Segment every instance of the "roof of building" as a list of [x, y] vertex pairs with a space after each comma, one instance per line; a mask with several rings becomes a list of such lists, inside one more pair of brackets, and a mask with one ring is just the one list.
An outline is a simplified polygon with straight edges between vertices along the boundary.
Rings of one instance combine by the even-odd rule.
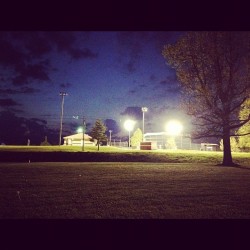
[[[83, 133], [79, 133], [75, 134], [63, 137], [63, 139], [79, 139], [79, 140], [83, 138]], [[84, 140], [88, 140], [92, 139], [92, 137], [86, 134], [84, 134]]]

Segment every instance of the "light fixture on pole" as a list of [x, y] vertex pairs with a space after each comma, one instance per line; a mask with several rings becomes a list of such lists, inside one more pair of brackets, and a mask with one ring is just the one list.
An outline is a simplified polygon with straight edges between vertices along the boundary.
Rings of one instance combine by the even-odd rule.
[[86, 130], [86, 125], [84, 117], [83, 118], [83, 138], [82, 151], [84, 151], [85, 137], [84, 138]]
[[182, 133], [183, 128], [182, 124], [178, 121], [172, 120], [173, 121], [169, 121], [166, 126], [166, 130], [169, 135], [175, 136], [180, 135], [181, 131]]
[[111, 136], [112, 130], [109, 130], [110, 136], [110, 147], [111, 145]]
[[60, 96], [62, 96], [61, 110], [60, 125], [59, 141], [59, 147], [61, 144], [62, 130], [63, 113], [64, 103], [64, 97], [69, 94], [65, 93], [67, 92], [60, 92]]
[[142, 130], [143, 136], [143, 142], [144, 140], [144, 113], [148, 111], [148, 108], [146, 107], [142, 107], [142, 110], [141, 108], [143, 115], [143, 132]]
[[135, 121], [131, 120], [126, 120], [128, 121], [125, 121], [124, 125], [125, 129], [129, 132], [129, 137], [128, 146], [130, 149], [130, 133], [133, 129], [135, 124]]
[[182, 149], [182, 137], [181, 133], [183, 129], [183, 125], [178, 121], [174, 120], [172, 120], [168, 122], [166, 126], [166, 130], [169, 136], [171, 136], [172, 140], [173, 145], [174, 143], [174, 148], [177, 148], [175, 144], [175, 138], [176, 136], [180, 136], [181, 144], [180, 142], [181, 146]]

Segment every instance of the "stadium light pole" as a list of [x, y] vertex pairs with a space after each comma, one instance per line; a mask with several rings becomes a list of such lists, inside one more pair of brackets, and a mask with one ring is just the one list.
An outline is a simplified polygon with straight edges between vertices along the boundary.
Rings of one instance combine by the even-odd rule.
[[182, 124], [178, 121], [174, 120], [169, 121], [166, 125], [166, 131], [167, 131], [169, 135], [175, 136], [180, 135], [181, 131], [182, 133], [183, 128]]
[[128, 146], [130, 149], [130, 132], [133, 130], [135, 122], [132, 120], [126, 120], [124, 124], [125, 129], [129, 132], [129, 137]]
[[69, 94], [65, 93], [67, 92], [60, 92], [60, 94], [58, 95], [62, 96], [61, 109], [60, 125], [59, 142], [59, 147], [61, 144], [62, 130], [63, 113], [64, 103], [64, 97]]
[[86, 130], [86, 125], [84, 117], [83, 118], [83, 139], [82, 150], [84, 153], [84, 144], [85, 138], [84, 137]]
[[111, 145], [111, 136], [112, 130], [109, 130], [110, 136], [110, 147]]
[[166, 130], [168, 134], [174, 138], [177, 136], [180, 136], [181, 142], [181, 149], [182, 147], [182, 135], [181, 133], [183, 129], [183, 125], [178, 121], [176, 120], [173, 120], [169, 121], [166, 125]]
[[144, 140], [144, 113], [148, 111], [148, 108], [146, 107], [142, 107], [143, 119], [143, 132], [142, 130], [143, 136], [143, 142]]

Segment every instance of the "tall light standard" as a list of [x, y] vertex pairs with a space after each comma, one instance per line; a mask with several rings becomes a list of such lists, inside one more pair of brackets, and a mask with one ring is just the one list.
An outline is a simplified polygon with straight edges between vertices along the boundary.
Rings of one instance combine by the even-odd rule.
[[85, 119], [83, 117], [83, 138], [82, 151], [84, 151], [84, 146], [85, 142], [84, 144], [85, 139], [84, 135], [85, 137], [86, 127]]
[[146, 107], [142, 107], [143, 119], [143, 132], [142, 130], [143, 136], [143, 142], [144, 140], [144, 113], [148, 111], [148, 108]]
[[129, 137], [128, 146], [130, 149], [130, 132], [133, 130], [135, 122], [132, 120], [129, 120], [125, 121], [124, 125], [125, 129], [129, 132]]
[[110, 147], [111, 145], [111, 136], [112, 130], [109, 130], [110, 136]]
[[61, 144], [62, 131], [62, 127], [63, 113], [64, 101], [64, 97], [69, 94], [65, 93], [67, 92], [60, 92], [60, 96], [62, 96], [61, 111], [60, 126], [59, 141], [59, 147]]
[[173, 121], [169, 121], [166, 126], [166, 130], [169, 135], [173, 137], [174, 140], [176, 135], [177, 136], [180, 135], [181, 137], [181, 149], [182, 147], [182, 137], [181, 133], [183, 129], [183, 128], [182, 124], [178, 121], [172, 120]]
[[[79, 133], [83, 132], [81, 133], [83, 133], [82, 142], [82, 151], [84, 151], [84, 145], [85, 137], [84, 137], [86, 130], [86, 125], [84, 117], [83, 118], [83, 123], [82, 127], [81, 127], [76, 131]], [[75, 119], [78, 119], [78, 115], [77, 118]]]

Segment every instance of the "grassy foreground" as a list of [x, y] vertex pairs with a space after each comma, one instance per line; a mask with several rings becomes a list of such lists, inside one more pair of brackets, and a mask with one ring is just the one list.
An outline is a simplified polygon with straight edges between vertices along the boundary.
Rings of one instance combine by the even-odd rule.
[[162, 218], [166, 219], [213, 218], [250, 218], [250, 168], [222, 167], [201, 163], [192, 164], [188, 163], [117, 163], [95, 163], [0, 163], [0, 219], [7, 218], [92, 218], [96, 219], [121, 218]]
[[[85, 150], [83, 153], [81, 147], [57, 146], [44, 147], [40, 146], [4, 146], [0, 148], [0, 162], [132, 162], [179, 163], [203, 163], [218, 164], [222, 162], [223, 153], [221, 152], [198, 151], [192, 150], [154, 150], [150, 151], [132, 150], [122, 148], [110, 147], [105, 146], [101, 147], [99, 152], [97, 151], [97, 147], [91, 146], [85, 146]], [[244, 166], [250, 166], [250, 153], [232, 153], [234, 162]]]

